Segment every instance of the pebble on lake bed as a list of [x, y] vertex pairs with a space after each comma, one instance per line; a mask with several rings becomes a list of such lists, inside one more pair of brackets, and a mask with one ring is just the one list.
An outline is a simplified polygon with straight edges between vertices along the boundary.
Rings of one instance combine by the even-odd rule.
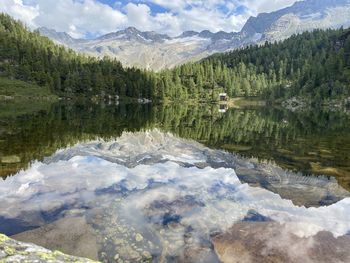
[[143, 240], [143, 236], [141, 234], [137, 233], [135, 236], [135, 240], [138, 242], [144, 241]]

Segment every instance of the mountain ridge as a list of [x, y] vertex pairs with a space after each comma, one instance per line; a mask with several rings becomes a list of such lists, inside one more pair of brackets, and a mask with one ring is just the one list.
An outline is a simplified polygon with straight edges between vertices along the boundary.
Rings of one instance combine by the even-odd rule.
[[204, 30], [199, 32], [190, 30], [186, 31], [179, 35], [174, 37], [170, 37], [169, 35], [165, 34], [158, 33], [155, 31], [142, 31], [134, 27], [128, 27], [124, 29], [102, 35], [95, 38], [90, 39], [78, 38], [74, 38], [65, 32], [57, 31], [53, 29], [45, 27], [38, 27], [39, 32], [47, 36], [49, 34], [57, 34], [57, 36], [62, 36], [66, 37], [75, 41], [79, 41], [83, 42], [85, 41], [102, 40], [111, 39], [114, 37], [119, 37], [125, 34], [131, 36], [140, 35], [149, 40], [153, 40], [155, 38], [160, 39], [158, 38], [170, 40], [174, 39], [190, 37], [197, 36], [204, 38], [212, 38], [216, 36], [220, 36], [221, 38], [225, 38], [227, 39], [232, 38], [233, 35], [238, 33], [236, 32], [228, 32], [224, 31], [212, 32], [208, 30]]
[[305, 1], [299, 1], [288, 7], [269, 13], [262, 13], [248, 19], [240, 32], [228, 32], [220, 31], [215, 33], [208, 30], [204, 30], [200, 32], [192, 31], [186, 31], [176, 37], [172, 37], [152, 31], [141, 31], [135, 28], [131, 27], [104, 35], [92, 40], [80, 39], [75, 39], [63, 32], [56, 32], [50, 29], [38, 29], [41, 33], [58, 43], [66, 46], [78, 52], [100, 57], [109, 56], [120, 60], [124, 66], [133, 66], [158, 71], [166, 68], [170, 68], [191, 61], [197, 61], [214, 53], [228, 51], [249, 45], [284, 40], [292, 35], [316, 29], [350, 27], [350, 0], [325, 0], [321, 1], [313, 0]]

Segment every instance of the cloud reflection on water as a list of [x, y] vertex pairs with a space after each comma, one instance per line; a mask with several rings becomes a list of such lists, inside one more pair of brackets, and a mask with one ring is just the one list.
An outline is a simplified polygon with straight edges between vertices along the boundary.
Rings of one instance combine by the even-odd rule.
[[[160, 258], [165, 249], [167, 255], [174, 256], [183, 255], [190, 239], [191, 246], [210, 249], [210, 240], [212, 235], [228, 231], [234, 224], [243, 220], [252, 211], [262, 217], [283, 224], [283, 229], [300, 238], [305, 238], [314, 236], [321, 231], [329, 231], [336, 237], [346, 235], [350, 229], [350, 198], [346, 198], [329, 206], [308, 208], [294, 205], [291, 200], [283, 199], [280, 195], [259, 187], [253, 187], [239, 180], [234, 169], [266, 170], [267, 165], [260, 165], [224, 152], [211, 150], [197, 143], [185, 140], [155, 130], [150, 132], [126, 133], [114, 142], [90, 142], [59, 151], [43, 163], [37, 162], [29, 169], [0, 182], [0, 213], [1, 219], [34, 227], [42, 226], [63, 216], [73, 209], [82, 209], [86, 218], [91, 217], [96, 229], [103, 228], [97, 235], [109, 235], [107, 222], [115, 221], [134, 233], [140, 233], [144, 240], [133, 245], [145, 247], [144, 241], [159, 245], [154, 247], [148, 246], [146, 249]], [[284, 187], [292, 189], [289, 194], [319, 190], [315, 194], [316, 198], [323, 195], [346, 196], [346, 191], [325, 178], [314, 178], [306, 181], [298, 178], [302, 176], [285, 172], [278, 174], [280, 182], [285, 182]], [[122, 238], [117, 230], [109, 229], [114, 232], [113, 238]], [[101, 219], [97, 212], [99, 208], [104, 215]], [[280, 171], [272, 166], [267, 171]], [[276, 178], [270, 178], [269, 183], [273, 183]]]

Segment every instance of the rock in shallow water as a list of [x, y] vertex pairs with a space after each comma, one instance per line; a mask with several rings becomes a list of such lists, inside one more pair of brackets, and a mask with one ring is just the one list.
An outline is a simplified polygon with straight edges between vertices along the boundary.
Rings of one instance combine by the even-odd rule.
[[48, 225], [13, 236], [17, 240], [34, 243], [53, 250], [58, 250], [68, 254], [84, 257], [96, 260], [98, 259], [98, 249], [96, 237], [93, 229], [88, 225], [83, 217], [69, 217], [67, 218], [60, 219]]
[[34, 262], [38, 263], [51, 262], [61, 263], [68, 262], [91, 263], [96, 262], [88, 259], [80, 258], [72, 256], [66, 255], [58, 251], [51, 251], [41, 247], [31, 244], [24, 243], [11, 239], [4, 235], [0, 234], [0, 263], [19, 263], [24, 262], [29, 263]]
[[350, 262], [350, 236], [347, 235], [336, 238], [330, 232], [322, 231], [313, 236], [309, 236], [299, 237], [291, 232], [292, 228], [296, 227], [291, 224], [282, 224], [274, 222], [242, 222], [234, 225], [233, 227], [223, 234], [216, 236], [212, 241], [215, 251], [222, 262], [227, 263], [254, 263], [259, 258], [259, 263], [277, 263], [281, 262], [288, 263], [296, 263], [300, 262], [315, 263]]
[[135, 236], [135, 240], [138, 242], [144, 241], [143, 240], [143, 236], [141, 234], [137, 233]]

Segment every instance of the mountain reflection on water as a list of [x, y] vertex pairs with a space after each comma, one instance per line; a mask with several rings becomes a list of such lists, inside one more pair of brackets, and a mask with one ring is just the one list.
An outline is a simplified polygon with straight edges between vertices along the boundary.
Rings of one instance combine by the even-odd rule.
[[256, 158], [262, 161], [272, 161], [282, 168], [309, 175], [324, 175], [336, 177], [338, 182], [346, 189], [350, 190], [350, 114], [339, 112], [325, 111], [321, 109], [313, 109], [309, 111], [295, 113], [284, 110], [267, 107], [236, 109], [231, 109], [225, 114], [219, 113], [218, 106], [190, 105], [175, 105], [159, 106], [130, 104], [110, 105], [97, 105], [85, 103], [61, 103], [50, 105], [35, 105], [34, 109], [31, 104], [15, 103], [8, 102], [0, 104], [0, 176], [6, 176], [17, 173], [21, 169], [26, 168], [32, 162], [54, 154], [57, 150], [82, 141], [94, 140], [98, 138], [111, 139], [116, 138], [126, 131], [137, 131], [157, 128], [163, 131], [170, 132], [184, 138], [195, 140], [213, 148], [226, 150], [234, 153], [238, 153], [247, 158]]
[[[304, 177], [300, 174], [285, 171], [271, 164], [260, 164], [223, 151], [210, 149], [196, 142], [178, 138], [169, 133], [154, 130], [145, 132], [125, 133], [115, 140], [86, 142], [62, 150], [12, 177], [0, 183], [1, 202], [0, 207], [0, 231], [22, 240], [44, 245], [52, 249], [60, 249], [67, 253], [99, 259], [107, 262], [120, 261], [140, 262], [153, 260], [160, 261], [218, 262], [225, 255], [219, 252], [225, 242], [225, 236], [236, 230], [237, 224], [267, 224], [266, 229], [280, 228], [286, 238], [279, 237], [278, 247], [270, 240], [271, 251], [290, 246], [293, 239], [305, 243], [300, 253], [309, 254], [308, 250], [320, 249], [320, 244], [311, 240], [326, 240], [337, 247], [337, 251], [329, 251], [333, 258], [341, 262], [350, 258], [346, 248], [350, 243], [347, 235], [350, 230], [350, 199], [347, 192], [334, 181], [323, 177]], [[278, 190], [280, 195], [259, 187], [253, 187], [240, 181], [234, 169], [246, 170], [246, 174], [257, 174], [261, 181]], [[302, 195], [312, 203], [333, 202], [328, 206], [309, 208], [294, 205], [291, 200], [280, 198], [285, 194], [292, 197]], [[296, 259], [284, 251], [281, 255], [292, 262]]]
[[350, 116], [346, 113], [316, 110], [296, 113], [266, 107], [260, 108], [230, 109], [226, 114], [220, 113], [217, 106], [192, 105], [188, 106], [173, 105], [161, 106], [125, 104], [119, 105], [101, 105], [64, 103], [32, 106], [7, 103], [0, 105], [0, 174], [3, 178], [0, 182], [0, 231], [17, 239], [34, 243], [70, 254], [111, 262], [153, 261], [158, 262], [235, 262], [234, 257], [244, 262], [254, 262], [257, 256], [264, 262], [349, 262], [350, 183]]

